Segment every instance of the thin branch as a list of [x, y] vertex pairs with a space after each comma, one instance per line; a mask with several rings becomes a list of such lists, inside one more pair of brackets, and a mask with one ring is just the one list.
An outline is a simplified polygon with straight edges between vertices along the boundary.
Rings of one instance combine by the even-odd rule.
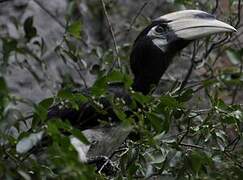
[[137, 12], [133, 19], [132, 20], [129, 27], [127, 31], [127, 34], [129, 34], [130, 30], [131, 32], [132, 27], [136, 21], [137, 19], [145, 8], [149, 3], [151, 0], [148, 0], [145, 2], [144, 3], [141, 7]]
[[[240, 85], [236, 85], [234, 91], [233, 92], [231, 104], [234, 104], [239, 90], [240, 89]], [[243, 70], [243, 64], [241, 60], [240, 71], [240, 76], [238, 77], [241, 77]]]
[[[238, 135], [235, 139], [230, 142], [225, 148], [226, 149], [228, 150], [226, 151], [234, 151], [235, 149], [235, 148], [240, 141], [240, 135]], [[231, 145], [232, 146], [234, 146], [230, 149], [229, 149]]]
[[243, 169], [243, 166], [241, 165], [242, 163], [234, 159], [233, 158], [231, 154], [232, 153], [227, 152], [224, 152], [224, 153], [227, 157], [231, 159], [231, 162], [232, 160], [235, 164], [236, 165], [240, 168]]
[[110, 161], [108, 158], [107, 159], [103, 164], [97, 171], [100, 175], [102, 171], [106, 166], [107, 166]]
[[65, 24], [64, 24], [54, 15], [46, 8], [39, 2], [36, 0], [32, 0], [43, 10], [51, 17], [63, 28], [66, 29]]
[[189, 118], [187, 124], [187, 129], [185, 133], [184, 135], [183, 133], [183, 135], [180, 139], [178, 143], [179, 144], [181, 144], [184, 139], [189, 133], [190, 132], [191, 120], [193, 118]]
[[7, 149], [2, 148], [1, 150], [5, 153], [6, 157], [4, 158], [10, 158], [14, 163], [15, 161], [15, 163], [19, 168], [21, 165], [21, 164], [18, 158], [17, 158], [6, 150]]
[[26, 116], [19, 119], [18, 118], [18, 122], [22, 121], [26, 121], [27, 120], [33, 118], [33, 114]]
[[209, 55], [213, 49], [217, 48], [221, 45], [226, 43], [228, 39], [229, 41], [230, 37], [231, 36], [226, 35], [228, 36], [226, 36], [218, 41], [213, 43], [212, 44], [209, 49], [206, 50], [204, 57], [205, 60]]
[[215, 0], [217, 1], [214, 3], [216, 3], [214, 8], [213, 9], [211, 13], [214, 14], [215, 14], [218, 8], [219, 2], [219, 0]]
[[235, 27], [238, 27], [239, 23], [240, 25], [241, 17], [241, 0], [238, 0], [238, 9], [237, 7], [238, 11], [237, 16], [237, 21]]
[[107, 12], [105, 4], [103, 0], [100, 0], [102, 5], [103, 10], [108, 24], [110, 33], [112, 37], [113, 42], [116, 55], [116, 60], [112, 65], [110, 71], [109, 69], [109, 73], [114, 67], [117, 62], [118, 68], [121, 68], [121, 65], [119, 55], [117, 43], [115, 37], [113, 28], [109, 19], [108, 12]]
[[[179, 145], [191, 148], [194, 148], [204, 150], [208, 150], [208, 148], [206, 147], [201, 146], [192, 144], [180, 143]], [[243, 166], [240, 164], [242, 163], [234, 159], [233, 158], [230, 152], [223, 151], [224, 155], [226, 155], [229, 159], [230, 157], [231, 161], [235, 163], [235, 165], [236, 165], [241, 168], [243, 169]], [[218, 151], [222, 151], [219, 149], [213, 149], [211, 150]]]
[[184, 143], [181, 142], [179, 145], [192, 148], [200, 149], [205, 150], [206, 148], [202, 146], [192, 144], [188, 144]]
[[[235, 27], [238, 27], [240, 23], [241, 19], [241, 0], [239, 0], [238, 3], [238, 9], [237, 18], [238, 16], [237, 21]], [[233, 92], [231, 104], [234, 104], [239, 90], [240, 88], [240, 86], [238, 85], [236, 85], [234, 90]], [[240, 77], [243, 71], [243, 64], [241, 59], [240, 63], [241, 61], [240, 68]], [[237, 39], [239, 43], [239, 36], [240, 35], [236, 36], [236, 41]]]
[[122, 152], [123, 153], [119, 154], [119, 157], [121, 157], [129, 151], [129, 148], [125, 147], [126, 148], [122, 148], [115, 151], [109, 156], [109, 159], [112, 159], [115, 154]]
[[[87, 88], [88, 88], [88, 86], [86, 80], [82, 74], [82, 72], [81, 74], [82, 70], [79, 63], [81, 61], [79, 61], [76, 63], [71, 63], [73, 67], [77, 72], [79, 75], [79, 76], [83, 82], [84, 87]], [[75, 65], [77, 64], [77, 66]]]
[[186, 85], [192, 73], [194, 65], [194, 61], [196, 56], [196, 51], [197, 53], [196, 48], [196, 42], [194, 42], [193, 45], [193, 53], [191, 59], [191, 64], [186, 76], [182, 82], [179, 90], [182, 90]]
[[200, 109], [198, 110], [191, 110], [192, 113], [203, 114], [204, 113], [208, 113], [208, 112], [212, 110], [210, 109]]

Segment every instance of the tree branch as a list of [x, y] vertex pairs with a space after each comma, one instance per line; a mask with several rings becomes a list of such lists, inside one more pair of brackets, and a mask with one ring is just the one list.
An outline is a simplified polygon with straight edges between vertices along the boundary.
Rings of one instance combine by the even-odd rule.
[[219, 2], [219, 0], [216, 0], [215, 5], [215, 6], [212, 11], [212, 12], [210, 13], [215, 14], [218, 8]]
[[66, 29], [65, 23], [64, 25], [55, 15], [54, 15], [46, 8], [38, 1], [36, 0], [32, 0], [43, 10], [51, 17], [63, 28]]
[[191, 59], [191, 64], [189, 69], [186, 75], [186, 76], [182, 82], [179, 90], [180, 91], [185, 87], [192, 73], [194, 65], [194, 61], [196, 56], [196, 51], [197, 53], [196, 48], [197, 50], [196, 46], [196, 42], [194, 42], [193, 45], [193, 53]]
[[111, 34], [114, 46], [114, 48], [116, 56], [116, 60], [112, 65], [110, 71], [109, 69], [109, 73], [114, 67], [117, 62], [118, 68], [121, 68], [121, 65], [119, 55], [117, 43], [115, 37], [113, 28], [109, 19], [109, 18], [106, 8], [105, 4], [103, 0], [100, 0], [102, 5], [103, 10], [108, 24], [110, 33]]
[[136, 21], [136, 20], [140, 15], [144, 9], [149, 3], [151, 0], [148, 0], [145, 2], [144, 3], [141, 7], [137, 12], [133, 19], [132, 20], [129, 27], [127, 31], [127, 34], [129, 34], [130, 30], [131, 32], [132, 27]]

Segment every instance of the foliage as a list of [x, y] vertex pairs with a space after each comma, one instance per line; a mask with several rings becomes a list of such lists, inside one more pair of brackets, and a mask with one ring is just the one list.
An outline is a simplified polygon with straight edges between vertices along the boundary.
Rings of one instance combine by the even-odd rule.
[[[222, 41], [216, 37], [199, 42], [195, 48], [199, 56], [205, 47], [207, 52], [200, 59], [208, 59], [203, 65], [205, 69], [204, 78], [195, 84], [186, 86], [182, 90], [177, 82], [173, 82], [169, 91], [164, 92], [158, 96], [140, 94], [131, 90], [132, 77], [128, 67], [129, 52], [130, 44], [125, 43], [118, 46], [120, 59], [122, 60], [122, 67], [114, 66], [115, 55], [112, 50], [93, 46], [88, 54], [96, 57], [100, 62], [88, 70], [84, 58], [87, 53], [82, 50], [77, 42], [86, 43], [84, 38], [85, 26], [82, 21], [71, 18], [75, 10], [73, 1], [71, 1], [67, 19], [69, 20], [62, 42], [55, 47], [55, 52], [64, 62], [71, 61], [82, 66], [82, 70], [94, 74], [96, 78], [89, 95], [81, 92], [73, 93], [69, 90], [78, 86], [73, 81], [64, 77], [63, 86], [54, 97], [45, 99], [38, 103], [32, 104], [33, 114], [28, 117], [20, 116], [17, 122], [10, 123], [13, 114], [21, 110], [11, 108], [11, 104], [24, 100], [13, 95], [6, 82], [5, 72], [12, 58], [20, 55], [45, 65], [41, 56], [46, 50], [44, 41], [38, 34], [38, 28], [34, 26], [34, 17], [28, 17], [22, 25], [23, 34], [19, 39], [7, 35], [0, 37], [1, 44], [0, 75], [0, 122], [2, 127], [0, 131], [1, 136], [0, 143], [0, 179], [53, 179], [101, 179], [112, 178], [103, 173], [97, 173], [95, 165], [80, 162], [78, 153], [68, 137], [73, 135], [85, 144], [90, 144], [82, 132], [68, 122], [58, 119], [48, 120], [47, 115], [49, 108], [55, 104], [63, 103], [73, 109], [78, 109], [80, 104], [88, 102], [92, 104], [100, 111], [105, 111], [98, 102], [100, 97], [108, 96], [108, 84], [112, 82], [123, 82], [133, 102], [128, 106], [113, 97], [109, 97], [110, 103], [120, 121], [133, 129], [131, 136], [124, 144], [125, 148], [121, 148], [114, 160], [118, 167], [117, 173], [111, 177], [115, 179], [132, 179], [139, 178], [143, 179], [155, 177], [169, 179], [243, 179], [242, 127], [243, 113], [242, 105], [237, 103], [238, 92], [242, 90], [243, 81], [242, 66], [243, 51], [241, 47], [229, 46], [229, 43], [238, 37], [231, 37]], [[42, 145], [22, 154], [17, 153], [16, 146], [20, 141], [34, 133], [42, 132], [52, 138], [49, 146]], [[214, 66], [218, 59], [222, 57], [225, 51], [230, 65], [218, 69]], [[179, 6], [183, 5], [189, 8], [195, 8], [197, 1], [178, 0], [171, 2]], [[21, 124], [28, 124], [31, 118], [31, 128], [24, 132], [20, 129]], [[115, 2], [110, 2], [108, 9], [111, 14], [113, 8], [117, 8]], [[214, 7], [212, 3], [205, 3], [201, 8], [210, 9]], [[139, 19], [133, 26], [139, 30], [143, 20]], [[35, 53], [32, 46], [37, 46], [40, 53]], [[199, 91], [205, 93], [205, 97], [197, 96]], [[208, 102], [206, 108], [201, 107], [202, 102]], [[102, 10], [101, 6], [95, 9], [96, 14]], [[129, 116], [124, 112], [124, 108], [130, 111]], [[11, 129], [17, 131], [18, 135], [12, 133]], [[36, 37], [40, 37], [41, 41], [36, 41]], [[195, 64], [198, 59], [192, 59]]]

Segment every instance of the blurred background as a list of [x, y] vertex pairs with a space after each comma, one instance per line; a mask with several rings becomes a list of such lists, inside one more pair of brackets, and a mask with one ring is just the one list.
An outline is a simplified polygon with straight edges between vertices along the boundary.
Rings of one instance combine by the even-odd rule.
[[[56, 95], [62, 89], [80, 89], [92, 86], [96, 79], [114, 68], [120, 69], [124, 73], [132, 74], [129, 65], [129, 55], [133, 42], [141, 30], [155, 18], [170, 12], [187, 9], [199, 9], [215, 15], [218, 19], [230, 24], [239, 31], [231, 35], [221, 34], [195, 42], [181, 52], [174, 61], [162, 78], [159, 86], [153, 95], [169, 94], [174, 91], [181, 85], [195, 90], [193, 97], [186, 103], [188, 108], [206, 112], [212, 102], [211, 96], [221, 99], [228, 105], [237, 105], [242, 108], [243, 98], [242, 88], [243, 84], [243, 54], [242, 47], [243, 43], [242, 4], [240, 0], [103, 0], [0, 0], [0, 119], [1, 129], [9, 129], [17, 137], [19, 132], [30, 128], [31, 124], [25, 122], [32, 114], [38, 103], [45, 99]], [[234, 140], [236, 132], [230, 128], [226, 129], [229, 139]], [[116, 64], [117, 53], [120, 59], [121, 67]], [[105, 10], [101, 3], [105, 3]], [[111, 29], [113, 30], [114, 36], [112, 36]], [[17, 127], [16, 122], [21, 124]], [[106, 16], [105, 11], [108, 16], [108, 21]]]

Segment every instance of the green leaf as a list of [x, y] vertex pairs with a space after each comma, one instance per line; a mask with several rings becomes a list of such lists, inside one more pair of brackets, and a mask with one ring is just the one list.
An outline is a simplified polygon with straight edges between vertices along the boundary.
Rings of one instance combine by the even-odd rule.
[[159, 106], [162, 107], [166, 107], [173, 108], [181, 106], [180, 105], [178, 101], [174, 98], [170, 96], [161, 96], [160, 99], [161, 102]]
[[[57, 96], [60, 98], [61, 98], [61, 100], [65, 102], [65, 106], [67, 106], [74, 109], [79, 109], [80, 105], [81, 104], [87, 102], [88, 98], [83, 95], [84, 94], [78, 93], [73, 93], [68, 90], [63, 90], [63, 89], [59, 91]], [[66, 100], [68, 101], [65, 101]]]
[[107, 75], [107, 82], [111, 83], [114, 82], [123, 82], [125, 85], [125, 87], [130, 87], [132, 83], [132, 81], [131, 77], [127, 74], [125, 74], [119, 71], [113, 71]]
[[190, 100], [193, 96], [194, 92], [192, 89], [187, 89], [185, 90], [179, 94], [179, 97], [178, 95], [176, 99], [178, 100], [176, 101], [182, 102], [186, 102]]
[[232, 64], [236, 65], [240, 63], [242, 55], [242, 53], [241, 52], [231, 48], [227, 50], [226, 53], [228, 57]]
[[135, 92], [135, 93], [132, 94], [132, 98], [141, 104], [145, 105], [146, 104], [152, 101], [154, 99], [150, 96], [147, 96], [140, 93]]
[[48, 134], [50, 134], [52, 137], [57, 136], [61, 133], [59, 131], [57, 125], [55, 122], [56, 121], [48, 121], [47, 126], [48, 124], [47, 128], [48, 126], [47, 130]]
[[17, 49], [17, 44], [18, 44], [17, 40], [13, 39], [5, 38], [2, 39], [3, 43], [3, 48], [2, 46], [3, 50], [3, 61], [6, 65], [7, 63], [7, 62], [11, 52], [14, 51], [18, 50]]
[[243, 114], [240, 110], [237, 110], [226, 114], [222, 114], [221, 119], [222, 117], [222, 122], [229, 124], [233, 124], [235, 123], [242, 122]]
[[73, 129], [70, 131], [72, 134], [73, 135], [84, 143], [86, 144], [90, 144], [90, 143], [86, 137], [85, 137], [81, 131], [82, 130], [77, 129]]
[[148, 117], [151, 123], [151, 124], [158, 134], [159, 133], [160, 133], [166, 129], [162, 129], [164, 128], [163, 124], [165, 120], [165, 118], [162, 114], [154, 113], [150, 113], [146, 115], [148, 116]]
[[215, 102], [215, 108], [220, 110], [223, 111], [230, 111], [231, 109], [231, 107], [225, 104], [225, 102], [221, 99], [217, 99]]
[[116, 115], [119, 119], [120, 120], [123, 122], [126, 122], [127, 118], [127, 115], [125, 114], [126, 113], [118, 109], [114, 109], [114, 111]]
[[[164, 122], [163, 120], [162, 129], [167, 132], [168, 132], [170, 128], [171, 123], [171, 119], [172, 118], [168, 117], [166, 118], [165, 118]], [[167, 114], [167, 116], [168, 116], [168, 115]]]
[[50, 122], [48, 122], [48, 132], [53, 135], [54, 135], [54, 136], [59, 134], [59, 133], [63, 131], [71, 133], [73, 135], [84, 143], [86, 144], [90, 144], [90, 143], [87, 139], [83, 134], [81, 131], [81, 130], [73, 128], [72, 125], [69, 124], [69, 122], [66, 122], [59, 119], [56, 119]]
[[69, 100], [73, 99], [73, 95], [70, 91], [66, 90], [63, 90], [63, 89], [59, 91], [57, 95], [59, 97], [65, 99], [69, 99]]
[[112, 71], [112, 72], [105, 76], [99, 77], [95, 82], [91, 89], [92, 95], [99, 96], [105, 94], [107, 90], [109, 84], [113, 83], [122, 82], [123, 82], [125, 87], [127, 88], [131, 86], [132, 82], [132, 80], [130, 76], [126, 74], [124, 74], [118, 71]]
[[2, 77], [0, 77], [0, 96], [2, 99], [4, 95], [5, 97], [8, 93], [8, 90], [7, 85], [4, 78]]
[[82, 25], [81, 21], [77, 21], [73, 22], [68, 28], [67, 31], [73, 36], [77, 38], [80, 38], [81, 36], [82, 29]]
[[35, 106], [34, 114], [34, 118], [32, 124], [32, 126], [35, 126], [39, 124], [41, 120], [41, 122], [43, 122], [47, 119], [48, 111], [49, 107], [53, 104], [53, 98], [49, 98], [42, 100], [39, 104]]
[[211, 158], [208, 156], [202, 151], [193, 150], [190, 155], [190, 157], [191, 167], [194, 173], [198, 175], [201, 170], [203, 166], [207, 166], [207, 165], [211, 166], [213, 162]]
[[53, 103], [54, 99], [52, 98], [48, 98], [43, 100], [38, 104], [41, 106], [46, 109], [48, 109]]
[[215, 79], [208, 79], [210, 80], [205, 80], [203, 81], [203, 85], [204, 87], [208, 87], [212, 85], [213, 85], [219, 81]]
[[66, 122], [62, 120], [58, 119], [52, 122], [55, 123], [56, 127], [61, 130], [64, 130], [70, 132], [72, 130], [72, 126], [70, 125], [68, 121]]
[[190, 158], [192, 170], [193, 170], [195, 174], [199, 174], [198, 173], [202, 165], [202, 161], [201, 163], [203, 157], [196, 151], [193, 151], [191, 154]]

